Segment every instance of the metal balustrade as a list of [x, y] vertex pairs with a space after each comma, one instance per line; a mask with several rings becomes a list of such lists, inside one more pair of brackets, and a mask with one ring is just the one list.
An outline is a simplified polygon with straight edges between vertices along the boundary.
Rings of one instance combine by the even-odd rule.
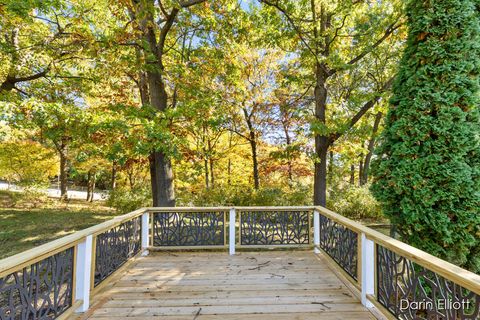
[[[177, 249], [227, 249], [232, 256], [236, 253], [236, 249], [284, 247], [293, 249], [301, 247], [313, 248], [317, 254], [323, 252], [340, 275], [358, 289], [363, 304], [370, 308], [374, 307], [390, 319], [480, 319], [480, 276], [470, 272], [382, 234], [324, 208], [306, 207], [159, 208], [144, 208], [0, 261], [0, 319], [64, 319], [75, 311], [84, 312], [89, 309], [90, 301], [114, 276], [127, 268], [132, 261], [142, 254], [148, 254], [148, 250]], [[454, 307], [463, 302], [469, 306], [459, 309]], [[406, 308], [408, 304], [422, 307], [416, 308]]]
[[154, 247], [184, 247], [222, 247], [226, 245], [226, 220], [227, 214], [225, 210], [215, 210], [199, 211], [191, 210], [184, 212], [176, 210], [165, 210], [167, 211], [155, 212], [152, 213], [152, 242]]
[[256, 246], [258, 247], [275, 246], [307, 245], [311, 244], [311, 210], [304, 210], [275, 208], [270, 210], [263, 209], [259, 210], [251, 209], [253, 210], [245, 209], [239, 211], [239, 246]]
[[33, 263], [0, 279], [0, 319], [51, 319], [59, 316], [72, 306], [73, 296], [74, 252], [74, 247], [70, 247], [53, 255]]
[[124, 222], [104, 232], [97, 235], [94, 239], [94, 268], [92, 285], [95, 287], [118, 269], [131, 258], [140, 252], [141, 248], [141, 217], [138, 217]]
[[[379, 303], [399, 319], [448, 319], [475, 320], [480, 318], [480, 296], [456, 283], [445, 278], [432, 271], [413, 262], [409, 259], [377, 244], [376, 249], [377, 273], [377, 284], [376, 295]], [[415, 303], [415, 308], [408, 307]]]

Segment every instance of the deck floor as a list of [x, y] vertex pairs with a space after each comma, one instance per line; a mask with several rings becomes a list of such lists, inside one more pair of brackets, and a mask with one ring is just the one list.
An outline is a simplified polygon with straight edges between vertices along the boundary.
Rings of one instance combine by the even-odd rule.
[[296, 319], [362, 320], [375, 318], [359, 301], [329, 267], [323, 258], [308, 251], [271, 251], [267, 252], [242, 252], [230, 257], [226, 252], [212, 252], [152, 253], [148, 256], [138, 258], [123, 274], [118, 276], [95, 297], [92, 308], [80, 318], [87, 319], [150, 319], [154, 317], [164, 319], [226, 320], [233, 319], [277, 319], [281, 320]]

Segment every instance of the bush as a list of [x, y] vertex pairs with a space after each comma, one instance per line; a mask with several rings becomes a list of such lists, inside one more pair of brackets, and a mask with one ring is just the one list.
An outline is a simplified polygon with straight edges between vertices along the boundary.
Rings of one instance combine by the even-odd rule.
[[[269, 187], [256, 190], [249, 186], [225, 187], [218, 186], [212, 189], [201, 189], [196, 192], [192, 192], [185, 189], [177, 191], [176, 206], [292, 206], [307, 206], [312, 205], [312, 188], [307, 185], [296, 185], [291, 190], [277, 187]], [[383, 217], [379, 204], [372, 196], [367, 186], [361, 187], [347, 185], [342, 188], [329, 193], [328, 207], [342, 215], [354, 219], [378, 219]], [[151, 204], [151, 193], [148, 186], [143, 188], [135, 188], [134, 190], [120, 189], [110, 193], [107, 204], [122, 213], [126, 213]]]
[[475, 272], [480, 272], [480, 117], [479, 109], [480, 101], [480, 20], [478, 0], [434, 0], [430, 1], [408, 1], [407, 10], [409, 30], [407, 45], [393, 89], [393, 95], [379, 147], [376, 151], [377, 159], [372, 165], [372, 190], [404, 241], [432, 254]]
[[345, 187], [330, 192], [327, 201], [328, 208], [346, 217], [353, 219], [379, 219], [383, 217], [382, 211], [380, 205], [369, 191], [369, 187], [367, 186], [357, 187], [359, 186], [346, 185]]
[[277, 187], [263, 188], [256, 190], [248, 186], [230, 187], [218, 187], [211, 189], [202, 189], [195, 193], [187, 192], [179, 192], [177, 200], [177, 205], [182, 206], [273, 206], [308, 205], [312, 205], [312, 197], [311, 188], [299, 185], [290, 190], [286, 190]]
[[151, 191], [149, 186], [141, 188], [139, 187], [132, 190], [119, 188], [114, 191], [110, 192], [107, 201], [107, 205], [114, 208], [121, 213], [127, 213], [135, 210], [142, 207], [151, 206], [152, 204], [151, 195]]

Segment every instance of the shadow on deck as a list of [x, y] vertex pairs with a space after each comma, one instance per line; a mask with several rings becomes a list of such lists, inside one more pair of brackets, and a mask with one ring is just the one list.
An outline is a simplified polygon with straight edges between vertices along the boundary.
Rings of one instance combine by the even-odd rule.
[[346, 281], [342, 281], [339, 276], [322, 254], [315, 254], [310, 251], [265, 251], [263, 252], [241, 252], [234, 256], [230, 256], [224, 252], [153, 252], [148, 256], [138, 258], [122, 272], [112, 278], [94, 298], [92, 308], [86, 313], [72, 319], [150, 319], [154, 317], [169, 319], [313, 319], [345, 320], [352, 319], [358, 320], [375, 318], [360, 302]]

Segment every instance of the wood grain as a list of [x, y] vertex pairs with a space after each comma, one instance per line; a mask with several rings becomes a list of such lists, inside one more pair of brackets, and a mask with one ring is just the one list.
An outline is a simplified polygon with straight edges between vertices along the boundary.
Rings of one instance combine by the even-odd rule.
[[146, 257], [139, 257], [134, 264], [107, 289], [93, 298], [97, 302], [92, 311], [79, 318], [83, 319], [149, 319], [153, 318], [170, 319], [210, 319], [214, 320], [251, 319], [324, 319], [351, 320], [375, 319], [371, 313], [361, 305], [358, 299], [335, 274], [326, 263], [311, 252], [288, 252], [277, 251], [273, 252], [243, 252], [233, 257], [221, 252], [183, 252], [172, 254], [158, 252]]

